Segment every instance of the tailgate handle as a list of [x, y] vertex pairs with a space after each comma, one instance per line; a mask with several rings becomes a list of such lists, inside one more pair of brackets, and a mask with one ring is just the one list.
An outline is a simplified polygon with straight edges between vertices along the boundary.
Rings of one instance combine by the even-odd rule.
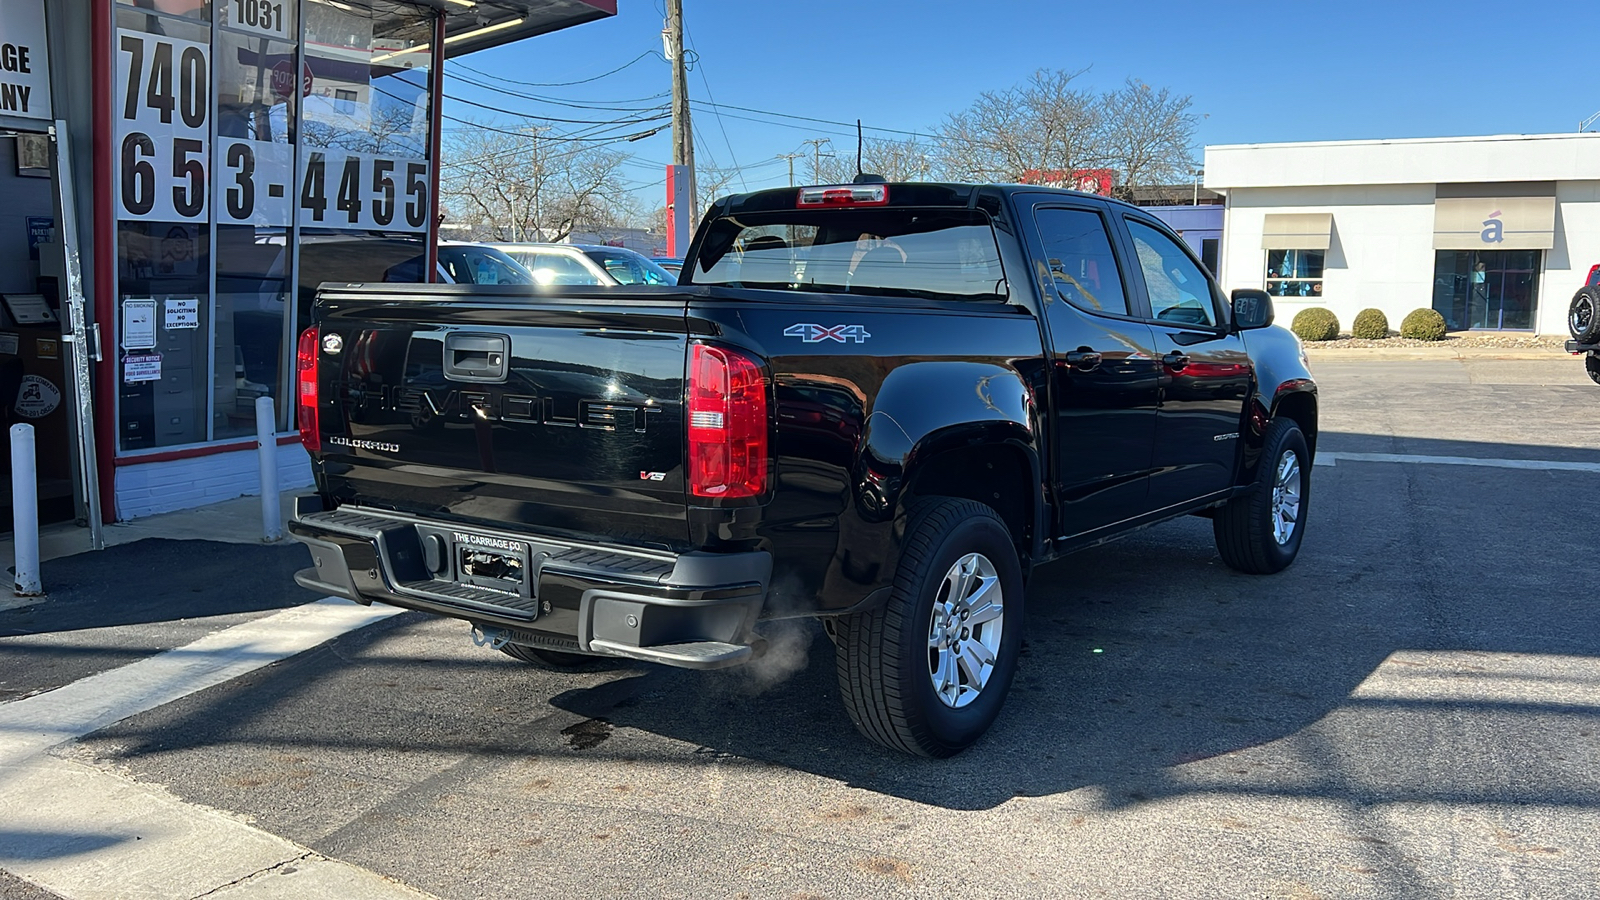
[[467, 333], [451, 333], [446, 336], [444, 370], [445, 376], [452, 380], [475, 382], [505, 382], [507, 374], [510, 342], [508, 336], [495, 334]]

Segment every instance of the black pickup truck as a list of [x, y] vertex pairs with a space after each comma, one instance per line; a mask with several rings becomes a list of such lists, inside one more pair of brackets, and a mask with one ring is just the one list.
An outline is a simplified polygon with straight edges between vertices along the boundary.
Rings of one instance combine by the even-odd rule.
[[912, 753], [948, 757], [977, 740], [999, 713], [1018, 662], [1026, 581], [1038, 565], [1153, 523], [1189, 514], [1211, 517], [1221, 559], [1242, 572], [1273, 573], [1292, 563], [1302, 542], [1318, 423], [1315, 385], [1295, 336], [1276, 326], [1264, 291], [1236, 291], [1229, 301], [1180, 238], [1138, 208], [1090, 195], [1017, 185], [885, 184], [866, 176], [854, 184], [756, 192], [720, 199], [701, 222], [677, 287], [545, 288], [522, 286], [324, 285], [298, 349], [298, 425], [314, 463], [318, 492], [298, 499], [291, 531], [311, 548], [314, 564], [296, 579], [314, 590], [467, 620], [477, 637], [526, 662], [563, 668], [606, 655], [701, 669], [739, 664], [764, 651], [763, 627], [781, 617], [819, 617], [835, 645], [839, 686], [850, 717], [869, 739]]

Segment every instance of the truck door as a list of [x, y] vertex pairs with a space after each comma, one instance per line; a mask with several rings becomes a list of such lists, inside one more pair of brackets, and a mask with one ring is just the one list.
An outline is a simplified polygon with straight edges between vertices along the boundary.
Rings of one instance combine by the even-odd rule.
[[1034, 201], [1031, 215], [1037, 226], [1037, 246], [1033, 247], [1051, 344], [1050, 356], [1054, 417], [1055, 490], [1058, 500], [1057, 534], [1062, 537], [1080, 535], [1137, 516], [1149, 509], [1148, 483], [1156, 425], [1157, 372], [1151, 328], [1136, 316], [1127, 266], [1119, 266], [1110, 224], [1102, 208], [1092, 203], [1077, 205], [1053, 197]]
[[1133, 267], [1149, 310], [1159, 363], [1160, 399], [1150, 491], [1151, 505], [1159, 509], [1227, 490], [1233, 484], [1241, 447], [1240, 431], [1254, 373], [1243, 340], [1229, 329], [1228, 306], [1220, 290], [1187, 248], [1152, 221], [1132, 214], [1124, 215]]

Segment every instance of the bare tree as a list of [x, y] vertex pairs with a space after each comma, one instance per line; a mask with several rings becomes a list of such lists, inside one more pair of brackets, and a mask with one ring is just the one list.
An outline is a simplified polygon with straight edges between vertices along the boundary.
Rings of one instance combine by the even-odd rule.
[[541, 126], [525, 125], [515, 130], [501, 126], [464, 128], [450, 133], [443, 149], [440, 194], [453, 224], [466, 225], [467, 237], [511, 241], [559, 241], [575, 230], [615, 224], [638, 214], [621, 167], [628, 157], [620, 152], [547, 136]]
[[700, 218], [716, 200], [736, 192], [734, 185], [739, 181], [739, 169], [730, 167], [719, 167], [707, 161], [697, 162], [695, 169], [695, 182], [697, 193], [695, 215], [693, 225], [697, 226]]
[[1168, 88], [1156, 89], [1137, 79], [1130, 78], [1121, 89], [1106, 95], [1102, 145], [1106, 164], [1118, 172], [1118, 182], [1113, 194], [1130, 200], [1135, 189], [1155, 185], [1178, 183], [1189, 179], [1195, 165], [1192, 149], [1198, 116], [1191, 112], [1190, 96], [1173, 96]]
[[1086, 71], [1042, 70], [1036, 71], [1024, 84], [1001, 91], [985, 92], [969, 107], [949, 115], [936, 131], [938, 168], [951, 178], [978, 181], [1021, 181], [1031, 172], [1089, 168], [1099, 163], [1103, 105], [1098, 94], [1075, 89], [1072, 82]]
[[1111, 169], [1115, 174], [1114, 195], [1131, 198], [1134, 188], [1184, 180], [1192, 170], [1194, 133], [1198, 118], [1191, 110], [1191, 99], [1131, 78], [1120, 89], [1102, 94], [1073, 88], [1073, 83], [1086, 71], [1040, 70], [1018, 87], [982, 94], [971, 106], [950, 115], [937, 130], [936, 167], [942, 175], [959, 180], [1074, 184], [1086, 170]]
[[[928, 181], [933, 175], [935, 164], [930, 146], [917, 139], [891, 140], [870, 138], [863, 141], [861, 150], [860, 171], [880, 175], [890, 182]], [[821, 156], [812, 166], [813, 184], [848, 184], [857, 174], [857, 162], [854, 153]]]

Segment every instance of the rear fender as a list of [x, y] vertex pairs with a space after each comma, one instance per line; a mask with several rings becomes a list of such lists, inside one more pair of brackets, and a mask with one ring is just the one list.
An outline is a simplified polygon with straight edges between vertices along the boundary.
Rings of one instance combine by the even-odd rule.
[[[1044, 532], [1040, 525], [1041, 506], [1036, 495], [1042, 482], [1036, 409], [1022, 375], [1011, 368], [979, 362], [932, 361], [905, 365], [889, 373], [874, 402], [852, 470], [852, 503], [841, 519], [839, 545], [824, 582], [824, 606], [833, 610], [882, 599], [891, 585], [907, 527], [906, 509], [919, 496], [939, 494], [967, 497], [997, 508], [1014, 532], [1024, 564], [1035, 555], [1035, 543]], [[827, 589], [849, 585], [858, 596], [850, 600]]]

